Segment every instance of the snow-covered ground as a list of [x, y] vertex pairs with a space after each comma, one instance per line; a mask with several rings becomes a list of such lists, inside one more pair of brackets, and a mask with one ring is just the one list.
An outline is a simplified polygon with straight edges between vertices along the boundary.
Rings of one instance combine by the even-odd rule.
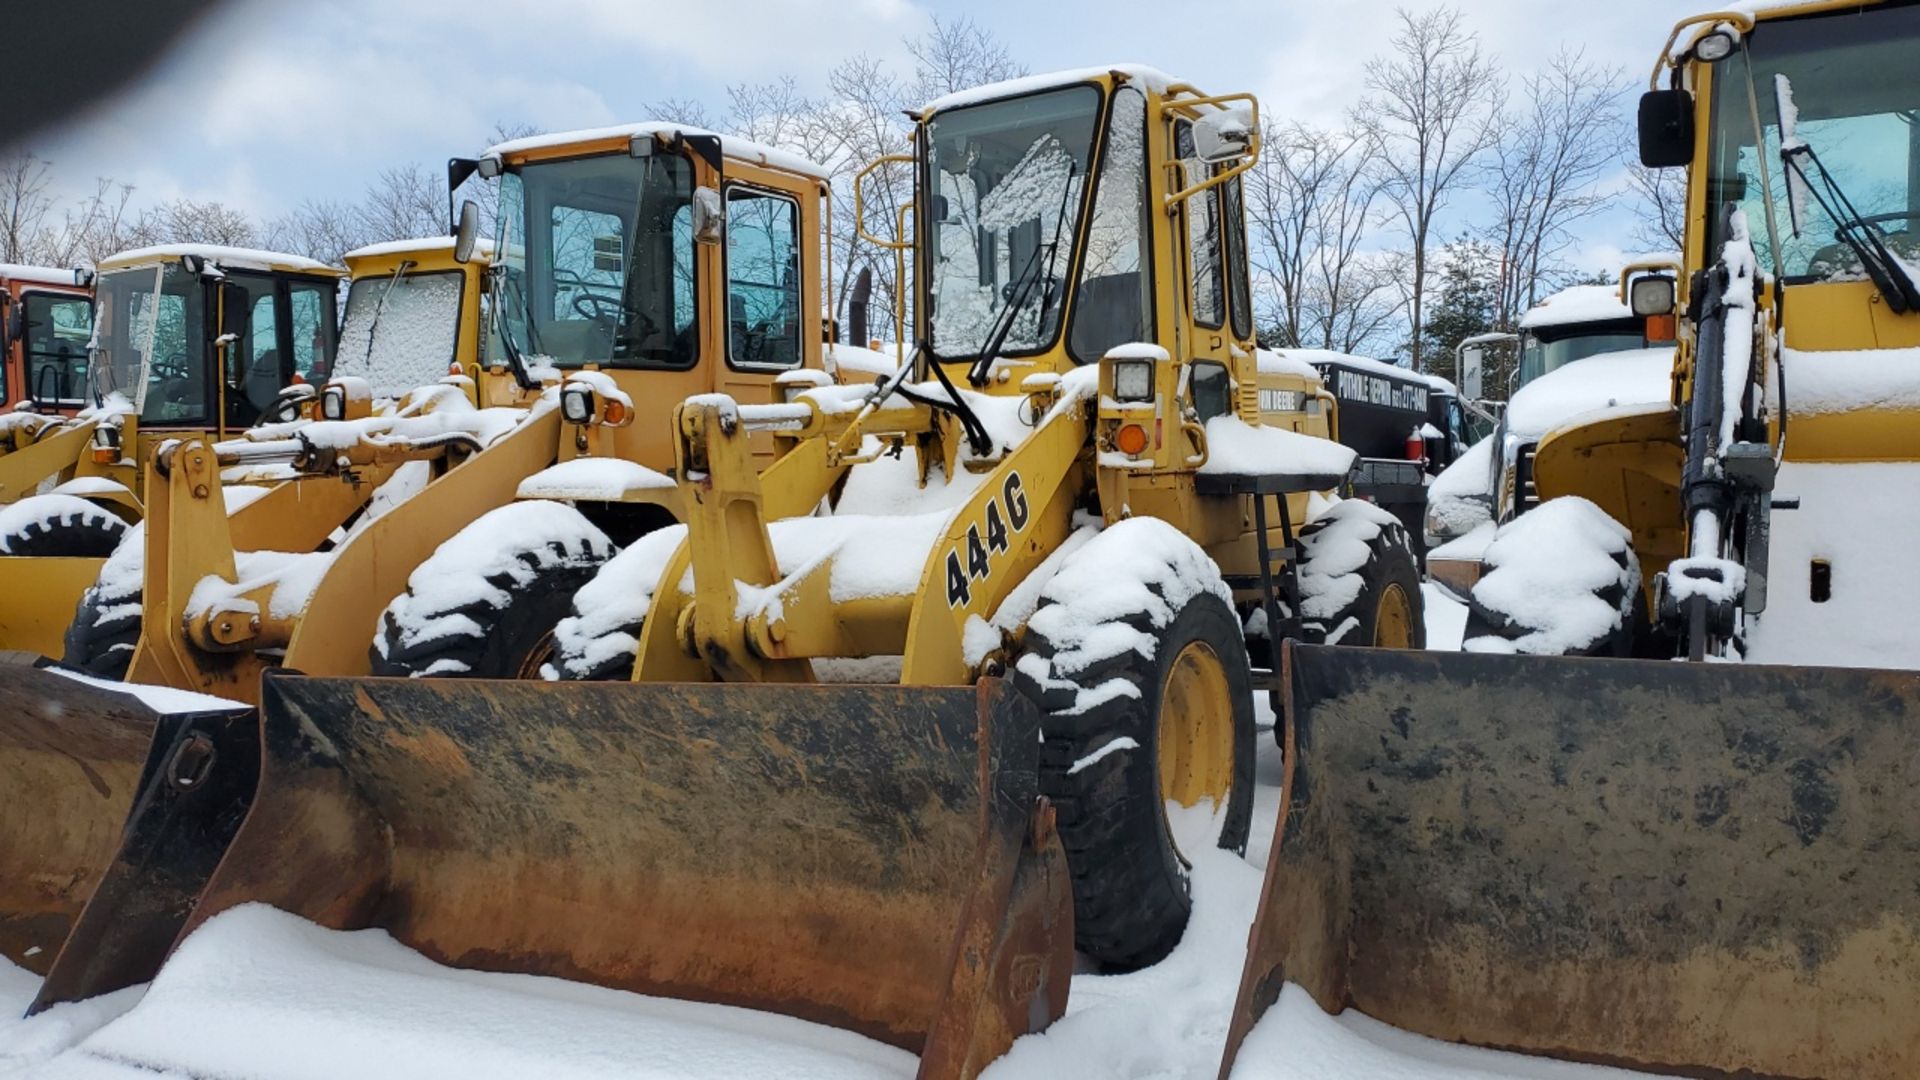
[[[191, 939], [152, 985], [16, 1021], [38, 984], [31, 974], [0, 962], [0, 1076], [38, 1080], [145, 1080], [186, 1075], [299, 1080], [326, 1077], [908, 1077], [915, 1071], [912, 1056], [856, 1035], [771, 1014], [649, 997], [548, 978], [464, 971], [438, 966], [376, 931], [335, 933], [265, 907], [246, 907], [217, 917]], [[1194, 867], [1194, 919], [1184, 940], [1166, 961], [1138, 973], [1075, 976], [1067, 1016], [1044, 1033], [1023, 1039], [985, 1074], [989, 1080], [1038, 1080], [1064, 1077], [1211, 1078], [1216, 1072], [1277, 813], [1281, 760], [1268, 730], [1274, 720], [1262, 694], [1254, 828], [1246, 859], [1218, 851], [1201, 852]], [[1303, 992], [1291, 987], [1243, 1048], [1235, 1075], [1256, 1080], [1411, 1080], [1602, 1080], [1634, 1074], [1439, 1043], [1351, 1014], [1329, 1017]], [[1430, 647], [1457, 648], [1465, 610], [1436, 588], [1425, 586]]]

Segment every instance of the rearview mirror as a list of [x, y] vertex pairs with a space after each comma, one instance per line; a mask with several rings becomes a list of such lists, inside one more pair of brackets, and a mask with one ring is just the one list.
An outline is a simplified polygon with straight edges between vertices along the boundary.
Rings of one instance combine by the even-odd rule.
[[1664, 89], [1643, 93], [1638, 106], [1638, 134], [1640, 155], [1643, 165], [1652, 168], [1682, 167], [1691, 161], [1694, 143], [1694, 111], [1692, 94], [1684, 88]]
[[716, 244], [720, 242], [724, 228], [724, 212], [720, 192], [710, 187], [701, 186], [693, 190], [691, 208], [693, 237], [696, 242], [707, 244]]
[[1192, 123], [1192, 134], [1195, 156], [1208, 165], [1230, 164], [1251, 154], [1254, 136], [1252, 110], [1243, 105], [1208, 113]]
[[245, 373], [239, 370], [238, 361], [243, 351], [236, 346], [246, 335], [251, 314], [252, 296], [246, 286], [231, 282], [222, 282], [220, 286], [221, 308], [219, 344], [221, 351], [221, 366], [228, 388], [236, 390], [243, 386]]
[[470, 260], [476, 244], [479, 224], [478, 219], [478, 207], [473, 200], [465, 200], [460, 208], [453, 250], [453, 257], [458, 264], [465, 264]]
[[1484, 346], [1475, 345], [1462, 347], [1459, 358], [1459, 374], [1462, 394], [1469, 400], [1480, 400], [1483, 396], [1484, 369], [1485, 351]]
[[1677, 303], [1677, 282], [1671, 277], [1660, 275], [1647, 275], [1636, 279], [1629, 285], [1629, 306], [1636, 316], [1649, 317], [1673, 314]]

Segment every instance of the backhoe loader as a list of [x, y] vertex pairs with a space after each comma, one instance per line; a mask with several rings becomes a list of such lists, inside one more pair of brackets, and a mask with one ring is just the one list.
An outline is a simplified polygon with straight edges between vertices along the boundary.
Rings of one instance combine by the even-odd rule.
[[[501, 176], [509, 231], [497, 248], [481, 248], [470, 204], [453, 238], [378, 245], [348, 255], [355, 276], [334, 377], [314, 392], [315, 420], [263, 425], [222, 443], [183, 438], [162, 448], [149, 463], [144, 538], [109, 559], [67, 630], [65, 662], [97, 674], [250, 704], [259, 701], [261, 672], [283, 665], [314, 674], [366, 674], [381, 613], [426, 558], [466, 523], [510, 521], [515, 495], [560, 498], [623, 539], [672, 519], [671, 445], [659, 436], [679, 395], [723, 388], [750, 400], [774, 402], [784, 380], [819, 376], [822, 328], [801, 315], [818, 309], [823, 226], [824, 173], [814, 166], [755, 144], [657, 123], [524, 140], [495, 148], [477, 166]], [[122, 985], [149, 977], [195, 894], [148, 854], [131, 889], [95, 898], [114, 934], [134, 937], [132, 948], [78, 946], [91, 970]], [[88, 836], [110, 837], [132, 803], [144, 742], [126, 738], [117, 785], [86, 799], [88, 771], [104, 767], [78, 751], [59, 761], [30, 716], [11, 728], [0, 718], [0, 740], [22, 763], [0, 762], [0, 776], [34, 776], [60, 798], [90, 806]], [[59, 909], [70, 922], [114, 849], [39, 851], [23, 840], [17, 851], [24, 867], [89, 866], [89, 875], [22, 872], [24, 897], [0, 897], [0, 911]], [[96, 695], [51, 672], [0, 668], [0, 690], [50, 704], [72, 731], [114, 726]], [[67, 924], [43, 920], [6, 955], [46, 971]], [[523, 565], [504, 530], [482, 538], [472, 570], [510, 574]], [[256, 502], [228, 517], [229, 483], [273, 483]], [[773, 292], [730, 323], [725, 298], [750, 286]], [[495, 340], [480, 356], [482, 282], [493, 305]], [[729, 272], [719, 242], [723, 212], [734, 224]], [[130, 915], [124, 905], [169, 912], [158, 925]], [[428, 379], [379, 412], [372, 404]], [[756, 250], [765, 262], [757, 276], [743, 261]], [[272, 514], [247, 513], [274, 499]]]
[[[1920, 465], [1920, 129], [1910, 60], [1920, 49], [1920, 4], [1811, 2], [1755, 5], [1683, 20], [1670, 36], [1638, 113], [1645, 164], [1688, 168], [1684, 274], [1634, 282], [1631, 307], [1643, 317], [1683, 310], [1671, 401], [1580, 416], [1543, 436], [1533, 462], [1541, 503], [1496, 533], [1472, 596], [1515, 627], [1470, 639], [1463, 655], [1333, 652], [1301, 646], [1287, 657], [1284, 800], [1221, 1076], [1285, 981], [1300, 983], [1329, 1012], [1348, 1008], [1438, 1038], [1689, 1075], [1884, 1078], [1920, 1075], [1920, 780], [1913, 719], [1920, 711], [1920, 645], [1909, 630], [1920, 583], [1910, 549]], [[1661, 660], [1570, 657], [1623, 626], [1636, 651], [1664, 641]]]
[[[1176, 944], [1188, 919], [1187, 858], [1205, 846], [1242, 847], [1250, 827], [1255, 727], [1244, 614], [1298, 637], [1380, 645], [1421, 644], [1420, 594], [1410, 542], [1391, 514], [1333, 496], [1354, 456], [1327, 437], [1334, 417], [1315, 373], [1255, 352], [1239, 179], [1259, 150], [1251, 95], [1211, 96], [1149, 69], [1115, 66], [985, 88], [932, 103], [917, 115], [914, 153], [889, 160], [916, 171], [912, 239], [915, 301], [913, 358], [876, 385], [803, 387], [771, 404], [703, 392], [679, 404], [667, 429], [681, 526], [654, 531], [606, 562], [585, 586], [536, 559], [498, 591], [572, 592], [547, 668], [564, 681], [431, 677], [470, 672], [426, 661], [403, 678], [266, 674], [259, 733], [189, 726], [235, 776], [260, 763], [256, 794], [182, 933], [237, 904], [261, 900], [333, 927], [377, 926], [431, 957], [457, 966], [553, 974], [636, 991], [769, 1009], [842, 1026], [920, 1053], [922, 1076], [968, 1076], [1063, 1012], [1074, 947], [1114, 970], [1153, 963]], [[112, 988], [86, 966], [113, 938], [112, 910], [97, 897], [49, 979], [41, 1003]], [[170, 819], [173, 836], [234, 815], [235, 801], [155, 787], [130, 828]], [[389, 610], [388, 622], [424, 641], [458, 618]], [[566, 537], [562, 507], [529, 503], [525, 534]], [[143, 849], [130, 844], [100, 894], [126, 895]], [[754, 454], [760, 439], [778, 451], [762, 472]]]

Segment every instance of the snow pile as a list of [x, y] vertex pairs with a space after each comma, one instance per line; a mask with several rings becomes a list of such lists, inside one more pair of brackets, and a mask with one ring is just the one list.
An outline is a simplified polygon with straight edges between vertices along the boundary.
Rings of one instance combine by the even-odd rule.
[[1078, 557], [1063, 565], [1041, 591], [1039, 609], [1029, 621], [1029, 631], [1044, 635], [1055, 649], [1051, 659], [1029, 652], [1017, 661], [1017, 669], [1043, 688], [1072, 688], [1080, 695], [1073, 711], [1085, 711], [1119, 693], [1138, 694], [1124, 677], [1082, 689], [1074, 677], [1128, 650], [1152, 660], [1157, 642], [1151, 631], [1165, 628], [1194, 597], [1211, 592], [1230, 606], [1233, 601], [1216, 565], [1196, 543], [1170, 523], [1151, 517], [1136, 517], [1117, 523], [1089, 541]]
[[[1482, 557], [1487, 571], [1473, 589], [1473, 603], [1508, 619], [1520, 633], [1516, 637], [1477, 636], [1465, 641], [1467, 651], [1565, 656], [1592, 647], [1629, 619], [1641, 578], [1629, 531], [1589, 500], [1575, 496], [1562, 496], [1545, 502], [1500, 528]], [[1618, 601], [1611, 603], [1601, 593], [1618, 588]]]
[[211, 574], [196, 584], [185, 607], [188, 617], [203, 617], [215, 611], [238, 611], [254, 615], [260, 614], [254, 601], [244, 598], [249, 593], [268, 589], [268, 615], [275, 619], [293, 619], [302, 613], [333, 559], [333, 551], [304, 553], [263, 550], [234, 552], [236, 578], [231, 583]]
[[1356, 452], [1336, 442], [1267, 425], [1251, 425], [1234, 416], [1222, 415], [1209, 420], [1205, 427], [1208, 457], [1198, 470], [1202, 474], [1247, 474], [1282, 473], [1345, 476], [1352, 467]]
[[[611, 541], [572, 507], [545, 501], [512, 502], [488, 512], [446, 541], [408, 576], [408, 590], [392, 601], [383, 617], [399, 630], [397, 635], [381, 634], [375, 640], [382, 656], [388, 656], [390, 645], [408, 648], [425, 641], [446, 637], [477, 637], [484, 631], [463, 609], [483, 605], [500, 610], [513, 599], [509, 589], [525, 589], [545, 570], [559, 567], [592, 566], [605, 562], [615, 553]], [[419, 674], [441, 674], [446, 672], [429, 670]]]
[[[1920, 608], [1920, 565], [1914, 561], [1912, 537], [1920, 534], [1920, 502], [1910, 496], [1920, 489], [1920, 463], [1813, 464], [1788, 461], [1780, 467], [1774, 498], [1799, 498], [1799, 509], [1772, 511], [1767, 611], [1747, 619], [1747, 658], [1750, 662], [1911, 669], [1920, 667], [1920, 623], [1909, 615]], [[1814, 559], [1830, 564], [1830, 599], [1813, 601], [1811, 577]]]
[[1518, 322], [1522, 330], [1636, 318], [1631, 309], [1620, 299], [1619, 290], [1613, 285], [1575, 285], [1549, 296], [1523, 314]]
[[0, 505], [0, 556], [20, 554], [36, 541], [59, 529], [85, 527], [98, 530], [107, 530], [124, 525], [118, 518], [92, 502], [70, 494], [51, 493], [28, 496], [8, 505]]
[[23, 1016], [42, 984], [39, 976], [0, 957], [0, 1076], [26, 1075], [26, 1070], [43, 1063], [75, 1045], [103, 1025], [119, 1017], [139, 1001], [145, 985], [134, 986], [81, 1002], [60, 1004], [33, 1018]]
[[1491, 486], [1492, 452], [1497, 439], [1489, 437], [1476, 443], [1438, 475], [1429, 485], [1427, 491], [1426, 529], [1431, 543], [1446, 537], [1460, 537], [1492, 519], [1492, 495]]
[[1391, 513], [1361, 499], [1342, 499], [1313, 521], [1313, 529], [1303, 531], [1298, 541], [1302, 552], [1298, 571], [1302, 620], [1309, 629], [1317, 629], [1325, 644], [1337, 644], [1359, 624], [1351, 614], [1337, 623], [1333, 622], [1358, 600], [1365, 584], [1362, 572], [1374, 556], [1374, 544], [1385, 530], [1400, 525]]
[[850, 1032], [746, 1009], [649, 997], [546, 977], [475, 972], [441, 966], [394, 942], [384, 931], [334, 932], [264, 906], [247, 905], [221, 913], [197, 931], [168, 962], [137, 1006], [36, 1075], [47, 1078], [168, 1074], [325, 1080], [341, 1077], [483, 1078], [790, 1078], [796, 1080], [912, 1077], [914, 1056]]
[[1453, 652], [1461, 650], [1467, 616], [1467, 607], [1450, 595], [1446, 589], [1431, 582], [1422, 583], [1427, 650]]
[[868, 383], [894, 373], [904, 361], [904, 354], [898, 356], [892, 352], [839, 343], [828, 343], [825, 352], [825, 358], [830, 369], [838, 372], [843, 380], [850, 383]]
[[1304, 359], [1294, 356], [1295, 350], [1277, 351], [1259, 347], [1256, 351], [1256, 366], [1259, 374], [1297, 376], [1320, 382], [1320, 371]]
[[675, 489], [673, 478], [638, 463], [622, 459], [580, 457], [551, 466], [523, 480], [517, 488], [516, 495], [519, 499], [592, 500], [619, 501], [630, 492], [644, 490]]
[[1814, 414], [1876, 409], [1891, 410], [1920, 410], [1920, 348], [1848, 351], [1808, 351], [1784, 348], [1781, 363], [1785, 373], [1788, 412]]
[[1669, 403], [1675, 350], [1671, 346], [1597, 354], [1565, 365], [1535, 379], [1514, 394], [1505, 414], [1506, 431], [1522, 439], [1533, 440], [1586, 414], [1615, 407]]

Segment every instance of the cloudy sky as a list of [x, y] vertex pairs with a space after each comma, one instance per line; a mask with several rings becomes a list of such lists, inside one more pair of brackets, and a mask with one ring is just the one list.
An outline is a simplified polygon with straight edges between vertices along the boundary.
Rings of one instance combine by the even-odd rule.
[[[805, 90], [820, 90], [831, 64], [863, 52], [911, 70], [901, 41], [924, 30], [932, 15], [970, 16], [1008, 42], [1015, 59], [1035, 72], [1121, 61], [1151, 63], [1214, 89], [1259, 91], [1265, 114], [1335, 122], [1359, 94], [1367, 59], [1385, 50], [1396, 3], [1425, 6], [1421, 0], [1198, 0], [1155, 8], [1134, 0], [692, 0], [548, 0], [525, 4], [494, 0], [236, 0], [191, 36], [143, 82], [61, 130], [36, 134], [31, 148], [52, 162], [63, 187], [89, 187], [95, 175], [133, 183], [141, 205], [181, 196], [225, 201], [266, 220], [310, 197], [352, 196], [381, 167], [411, 161], [434, 163], [481, 148], [497, 120], [559, 130], [645, 118], [647, 103], [675, 96], [704, 100], [720, 115], [727, 83], [793, 75]], [[1544, 0], [1459, 0], [1484, 44], [1517, 78], [1565, 43], [1584, 47], [1589, 58], [1622, 70], [1622, 89], [1637, 88], [1673, 21], [1702, 0], [1623, 0], [1577, 5]], [[1624, 225], [1618, 212], [1588, 223], [1582, 266], [1613, 261]]]

